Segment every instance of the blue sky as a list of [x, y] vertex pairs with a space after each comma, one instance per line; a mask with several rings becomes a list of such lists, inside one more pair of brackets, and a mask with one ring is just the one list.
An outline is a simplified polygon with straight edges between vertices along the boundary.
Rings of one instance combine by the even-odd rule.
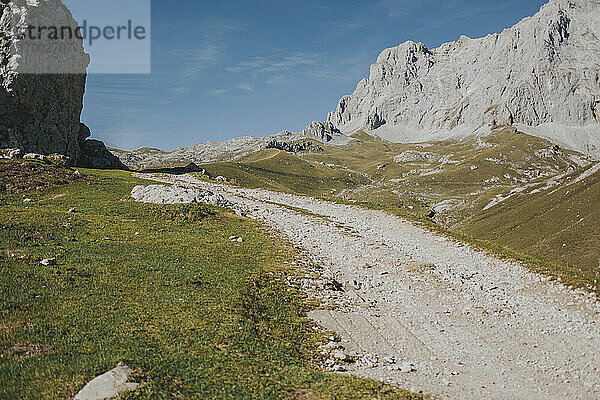
[[340, 97], [353, 91], [358, 81], [368, 75], [369, 67], [383, 49], [409, 40], [420, 41], [433, 48], [444, 42], [457, 39], [461, 34], [477, 37], [509, 27], [524, 17], [535, 13], [545, 1], [541, 0], [383, 0], [361, 1], [347, 0], [319, 1], [276, 0], [218, 1], [179, 0], [175, 2], [152, 0], [152, 74], [146, 75], [89, 74], [82, 120], [91, 128], [93, 136], [114, 147], [130, 149], [146, 146], [168, 150], [211, 140], [223, 140], [238, 136], [264, 136], [284, 130], [298, 131], [313, 120], [325, 120], [328, 111], [334, 109]]

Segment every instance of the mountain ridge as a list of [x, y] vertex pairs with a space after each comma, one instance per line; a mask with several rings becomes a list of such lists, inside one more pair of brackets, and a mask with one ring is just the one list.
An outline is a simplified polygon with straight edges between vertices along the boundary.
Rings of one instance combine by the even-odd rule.
[[[414, 142], [469, 135], [489, 131], [488, 127], [506, 124], [521, 124], [521, 130], [600, 157], [600, 42], [597, 35], [600, 30], [600, 2], [596, 0], [551, 0], [533, 16], [525, 18], [513, 26], [501, 32], [474, 39], [463, 36], [457, 41], [449, 42], [430, 50], [424, 44], [411, 41], [384, 50], [370, 69], [369, 77], [361, 80], [352, 94], [342, 97], [335, 110], [329, 113], [327, 121], [347, 135], [357, 130], [365, 129], [391, 141]], [[539, 130], [525, 128], [542, 126], [550, 123], [553, 129]]]

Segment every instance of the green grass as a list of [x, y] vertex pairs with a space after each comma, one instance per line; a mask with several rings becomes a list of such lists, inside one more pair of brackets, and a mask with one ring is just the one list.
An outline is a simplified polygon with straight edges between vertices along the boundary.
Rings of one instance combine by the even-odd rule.
[[[545, 262], [547, 272], [572, 285], [589, 289], [600, 295], [600, 214], [597, 209], [600, 202], [600, 173], [596, 173], [584, 181], [571, 185], [535, 194], [516, 196], [487, 210], [475, 213], [458, 224], [455, 228], [469, 235], [506, 248], [512, 249], [516, 252]], [[578, 176], [580, 172], [573, 174], [572, 179]]]
[[358, 131], [350, 135], [351, 138], [357, 139], [363, 141], [379, 141], [382, 140], [374, 136], [370, 135], [365, 132], [361, 130]]
[[[123, 361], [136, 370], [136, 377], [144, 385], [123, 397], [129, 399], [204, 399], [208, 398], [265, 399], [296, 398], [302, 392], [310, 398], [337, 399], [416, 399], [421, 397], [380, 383], [323, 372], [314, 366], [316, 347], [321, 339], [305, 318], [307, 306], [301, 293], [287, 286], [284, 277], [298, 273], [287, 264], [296, 256], [288, 244], [267, 234], [259, 225], [222, 209], [198, 205], [162, 206], [136, 204], [128, 200], [131, 187], [141, 182], [126, 172], [82, 171], [95, 177], [94, 182], [70, 181], [25, 195], [33, 202], [23, 204], [22, 195], [0, 194], [2, 218], [0, 232], [0, 399], [70, 399], [86, 382]], [[39, 258], [57, 257], [58, 266], [41, 266]], [[244, 237], [243, 243], [233, 243], [227, 239], [232, 235]]]
[[356, 173], [350, 172], [341, 168], [332, 168], [319, 162], [315, 162], [298, 157], [282, 151], [273, 151], [273, 149], [266, 149], [242, 162], [226, 162], [207, 164], [202, 166], [213, 176], [223, 175], [242, 187], [257, 188], [262, 188], [291, 193], [300, 193], [310, 195], [322, 195], [333, 190], [341, 190], [358, 187], [368, 182], [368, 180]]

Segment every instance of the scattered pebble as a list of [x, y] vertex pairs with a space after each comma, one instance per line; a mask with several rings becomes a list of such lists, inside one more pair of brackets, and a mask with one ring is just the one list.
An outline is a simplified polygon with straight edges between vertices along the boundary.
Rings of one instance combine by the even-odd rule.
[[334, 358], [341, 361], [345, 361], [348, 360], [348, 356], [343, 352], [340, 350], [336, 350], [333, 354]]
[[414, 364], [413, 364], [409, 362], [405, 362], [399, 366], [399, 371], [405, 373], [409, 373], [416, 372], [416, 368], [415, 368]]

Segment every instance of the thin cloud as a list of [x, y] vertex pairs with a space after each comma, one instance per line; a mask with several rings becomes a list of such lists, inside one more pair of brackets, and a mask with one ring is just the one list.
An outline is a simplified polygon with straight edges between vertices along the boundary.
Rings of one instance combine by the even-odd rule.
[[420, 8], [423, 8], [426, 1], [422, 0], [379, 0], [377, 4], [380, 7], [384, 9], [388, 17], [395, 18], [404, 17], [411, 14], [416, 10]]
[[214, 96], [220, 96], [225, 94], [229, 92], [231, 90], [229, 89], [211, 89], [213, 90], [208, 90], [207, 93]]
[[[229, 41], [229, 37], [234, 33], [242, 29], [243, 24], [238, 22], [226, 21], [208, 21], [199, 23], [199, 31], [194, 34], [195, 38], [192, 42], [170, 43], [162, 43], [158, 48], [165, 49], [161, 59], [169, 60], [170, 63], [178, 66], [178, 72], [173, 75], [171, 85], [170, 92], [180, 95], [192, 92], [191, 82], [200, 78], [202, 74], [208, 69], [213, 68], [223, 62], [227, 54], [227, 49]], [[185, 34], [190, 35], [189, 31]]]
[[317, 59], [319, 57], [315, 54], [299, 53], [295, 53], [290, 55], [284, 56], [273, 55], [268, 57], [266, 56], [258, 56], [226, 68], [227, 71], [234, 73], [246, 73], [257, 74], [274, 73], [293, 70], [299, 67], [311, 66], [317, 64]]
[[255, 92], [255, 89], [253, 85], [248, 83], [240, 83], [239, 85], [238, 83], [238, 88], [244, 91], [251, 92]]

